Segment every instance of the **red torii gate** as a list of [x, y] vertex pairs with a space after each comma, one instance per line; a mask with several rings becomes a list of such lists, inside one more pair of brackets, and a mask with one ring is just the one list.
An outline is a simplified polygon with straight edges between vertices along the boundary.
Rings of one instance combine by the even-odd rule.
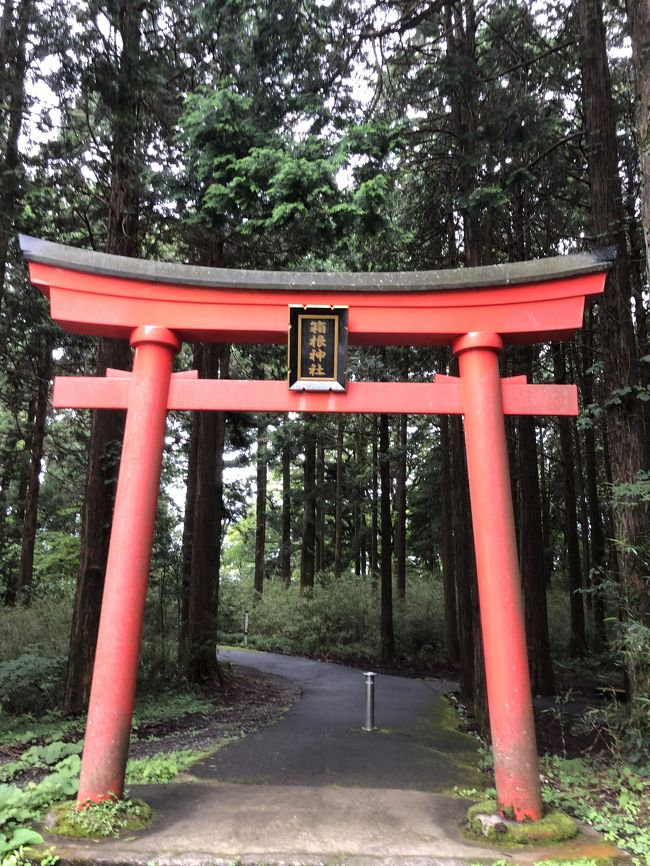
[[[49, 298], [52, 318], [71, 332], [129, 339], [136, 352], [132, 372], [108, 370], [105, 377], [56, 377], [53, 402], [56, 408], [127, 409], [127, 413], [78, 794], [78, 804], [122, 796], [129, 741], [167, 414], [170, 409], [370, 413], [463, 414], [497, 796], [500, 809], [511, 811], [518, 820], [541, 818], [541, 796], [504, 421], [504, 414], [577, 415], [577, 391], [574, 385], [532, 385], [522, 376], [501, 380], [498, 359], [505, 343], [532, 343], [569, 338], [582, 324], [585, 297], [602, 293], [608, 264], [597, 256], [584, 254], [489, 267], [410, 273], [306, 273], [236, 270], [157, 263], [91, 252], [23, 236], [20, 240], [33, 283]], [[350, 382], [345, 392], [292, 391], [282, 381], [197, 380], [197, 372], [172, 373], [173, 360], [183, 340], [240, 343], [287, 343], [289, 306], [306, 304], [324, 307], [348, 306], [349, 343], [360, 345], [450, 345], [458, 358], [460, 377], [437, 375], [433, 383]]]

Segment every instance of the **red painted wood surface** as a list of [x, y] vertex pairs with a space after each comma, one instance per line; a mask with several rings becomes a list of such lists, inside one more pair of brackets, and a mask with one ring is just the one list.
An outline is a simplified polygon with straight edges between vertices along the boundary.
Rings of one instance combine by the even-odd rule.
[[[462, 414], [464, 410], [463, 384], [460, 379], [443, 378], [433, 383], [402, 383], [350, 382], [346, 392], [297, 392], [289, 390], [285, 381], [215, 380], [175, 378], [175, 373], [170, 384], [167, 409], [175, 410], [302, 412], [319, 413]], [[128, 372], [104, 377], [56, 377], [52, 404], [57, 408], [127, 409], [129, 402], [130, 385]], [[550, 415], [573, 416], [578, 414], [577, 390], [575, 385], [533, 385], [525, 383], [525, 377], [514, 377], [512, 381], [504, 379], [501, 384], [504, 413], [508, 415]]]
[[[52, 318], [67, 330], [81, 333], [129, 338], [133, 328], [152, 323], [176, 331], [182, 339], [242, 343], [283, 343], [287, 340], [289, 304], [306, 304], [305, 294], [294, 291], [234, 290], [190, 287], [85, 273], [30, 261], [30, 278], [50, 299]], [[476, 330], [499, 332], [508, 343], [525, 343], [564, 339], [581, 327], [585, 298], [603, 291], [605, 272], [540, 283], [475, 290], [396, 293], [317, 292], [307, 299], [310, 305], [349, 305], [349, 341], [351, 345], [447, 345], [456, 337]]]
[[464, 420], [467, 461], [489, 710], [498, 806], [512, 812], [517, 820], [541, 818], [541, 797], [519, 568], [502, 397], [503, 390], [499, 372], [499, 354], [502, 344], [496, 334], [469, 334], [453, 346], [465, 388]]
[[141, 638], [160, 478], [167, 413], [166, 405], [173, 359], [180, 345], [174, 334], [162, 328], [141, 328], [131, 339], [136, 348], [131, 388], [118, 481], [109, 549], [86, 729], [78, 797], [78, 804], [122, 796], [134, 702]]

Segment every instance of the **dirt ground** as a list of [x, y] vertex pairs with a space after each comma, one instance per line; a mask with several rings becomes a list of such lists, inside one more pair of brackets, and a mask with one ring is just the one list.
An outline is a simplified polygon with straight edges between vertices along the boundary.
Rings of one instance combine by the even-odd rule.
[[233, 668], [225, 673], [224, 686], [214, 690], [211, 696], [214, 706], [213, 712], [208, 714], [196, 713], [173, 719], [142, 724], [134, 730], [129, 754], [131, 758], [139, 758], [176, 750], [187, 750], [200, 751], [221, 742], [242, 737], [273, 721], [300, 698], [300, 689], [288, 680], [268, 674], [254, 672], [248, 668], [245, 672]]

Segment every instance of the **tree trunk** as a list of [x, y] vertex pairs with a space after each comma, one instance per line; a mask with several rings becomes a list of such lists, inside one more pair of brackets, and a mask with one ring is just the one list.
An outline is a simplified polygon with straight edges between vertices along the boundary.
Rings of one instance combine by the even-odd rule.
[[320, 573], [326, 568], [325, 558], [325, 535], [326, 513], [325, 490], [324, 475], [325, 477], [325, 447], [318, 436], [316, 451], [316, 478], [315, 501], [316, 540], [315, 547], [315, 573]]
[[290, 586], [291, 580], [291, 468], [291, 451], [286, 443], [282, 449], [282, 525], [281, 548], [281, 569], [282, 579], [286, 586]]
[[[19, 427], [14, 427], [5, 440], [6, 457], [0, 462], [0, 551], [5, 552], [7, 545], [10, 540], [10, 533], [7, 520], [8, 506], [8, 494], [12, 479], [15, 477], [17, 460], [17, 443], [20, 437]], [[6, 586], [3, 601], [6, 606], [12, 606], [16, 605], [17, 589], [17, 571], [12, 564], [8, 569]]]
[[[71, 629], [63, 705], [65, 714], [78, 715], [85, 711], [89, 696], [101, 606], [121, 443], [124, 427], [124, 413], [113, 411], [93, 411], [92, 416], [87, 475], [82, 519], [80, 561]], [[96, 375], [103, 376], [107, 367], [126, 368], [130, 367], [130, 350], [127, 343], [100, 339]]]
[[[89, 695], [103, 590], [121, 442], [123, 437], [125, 415], [122, 411], [93, 411], [81, 537], [80, 565], [70, 639], [63, 704], [64, 713], [78, 715], [85, 709]], [[122, 50], [116, 77], [115, 107], [111, 119], [113, 134], [111, 154], [111, 188], [109, 201], [106, 252], [134, 257], [138, 251], [137, 231], [140, 179], [137, 175], [137, 154], [139, 134], [137, 83], [140, 48], [142, 6], [121, 0], [116, 15], [116, 26], [122, 38]], [[107, 367], [130, 369], [130, 348], [125, 341], [99, 339], [96, 375], [104, 376]]]
[[551, 500], [546, 462], [544, 433], [545, 427], [540, 423], [539, 448], [539, 465], [540, 499], [542, 515], [542, 533], [544, 564], [544, 579], [546, 588], [549, 589], [551, 585], [551, 577], [553, 570], [553, 553], [551, 541]]
[[[560, 456], [564, 495], [564, 529], [567, 557], [567, 572], [569, 589], [571, 618], [569, 652], [572, 658], [582, 658], [586, 651], [586, 641], [581, 568], [576, 512], [576, 494], [574, 468], [575, 464], [571, 431], [571, 421], [561, 416], [558, 420], [560, 439]], [[558, 346], [554, 355], [554, 379], [557, 384], [564, 384], [566, 380], [564, 350], [562, 346]]]
[[[618, 397], [607, 401], [607, 421], [614, 484], [633, 484], [644, 467], [645, 444], [639, 408], [634, 398], [634, 388], [639, 380], [633, 325], [631, 316], [629, 270], [618, 161], [615, 123], [604, 28], [600, 0], [579, 0], [580, 46], [583, 72], [584, 110], [591, 196], [591, 219], [596, 242], [603, 245], [617, 244], [618, 256], [611, 272], [600, 309], [602, 322], [602, 341], [606, 397]], [[637, 553], [649, 535], [648, 512], [645, 504], [617, 503], [614, 516], [621, 584], [632, 614], [646, 624], [650, 624], [650, 598], [646, 586], [644, 565]], [[642, 52], [648, 38], [647, 31], [640, 32], [648, 20], [647, 4], [631, 2], [631, 17], [637, 67], [642, 73], [639, 83], [645, 85], [643, 67], [647, 68], [648, 58]], [[647, 181], [648, 125], [641, 129], [640, 141]], [[639, 117], [645, 116], [646, 108], [639, 104]]]
[[379, 572], [379, 547], [378, 543], [379, 529], [378, 514], [379, 492], [378, 469], [378, 422], [377, 415], [372, 415], [371, 436], [372, 441], [371, 452], [372, 467], [371, 484], [371, 502], [370, 573], [372, 589], [376, 592], [377, 586], [377, 579]]
[[[215, 570], [217, 578], [214, 599], [214, 615], [218, 618], [219, 587], [224, 519], [225, 515], [223, 491], [224, 487], [223, 480], [226, 425], [226, 412], [216, 412], [216, 475], [215, 484], [216, 488], [217, 520], [215, 544], [216, 552]], [[231, 348], [230, 344], [217, 344], [216, 349], [219, 378], [228, 379], [230, 375], [230, 364]]]
[[392, 528], [390, 496], [389, 428], [388, 415], [382, 413], [379, 417], [379, 471], [381, 488], [380, 505], [381, 533], [381, 617], [380, 622], [381, 652], [383, 660], [391, 660], [395, 654], [395, 643], [393, 623], [392, 584], [392, 555], [391, 532]]
[[[198, 445], [200, 418], [200, 412], [193, 412], [191, 418], [185, 505], [182, 544], [180, 606], [179, 617], [179, 641], [178, 654], [179, 660], [184, 666], [187, 643], [189, 638], [188, 629], [189, 606], [191, 579], [192, 547], [193, 543], [198, 457]], [[199, 369], [202, 363], [201, 356], [201, 344], [195, 344], [193, 348], [193, 365], [195, 369]]]
[[[534, 694], [553, 695], [555, 688], [549, 640], [541, 508], [535, 424], [533, 417], [523, 416], [519, 418], [519, 476], [520, 490], [519, 503], [520, 511], [519, 530], [520, 534], [519, 543], [521, 572], [524, 590], [525, 616], [532, 690]], [[526, 375], [532, 377], [532, 348], [526, 347], [522, 352]]]
[[340, 579], [342, 570], [342, 553], [343, 531], [342, 508], [343, 484], [343, 453], [344, 431], [344, 420], [341, 414], [337, 418], [336, 475], [335, 508], [335, 529], [334, 552], [334, 575], [336, 579]]
[[582, 573], [586, 592], [585, 603], [588, 610], [592, 611], [593, 603], [590, 575], [591, 569], [591, 548], [589, 536], [589, 526], [583, 466], [579, 435], [575, 419], [570, 419], [570, 428], [573, 440], [575, 459], [575, 468], [576, 492], [578, 507], [578, 519], [580, 530], [582, 553]]
[[451, 448], [449, 430], [449, 417], [443, 414], [440, 418], [440, 446], [441, 464], [439, 497], [440, 501], [441, 532], [442, 538], [441, 549], [445, 620], [445, 643], [447, 660], [453, 664], [457, 663], [460, 656], [456, 602], [455, 570], [452, 505], [451, 461], [450, 460]]
[[460, 2], [445, 2], [444, 7], [448, 64], [455, 74], [449, 77], [451, 84], [449, 95], [453, 128], [458, 148], [459, 166], [457, 183], [462, 217], [464, 241], [464, 257], [467, 266], [477, 266], [481, 264], [482, 249], [479, 220], [468, 204], [470, 195], [477, 187], [475, 95], [476, 65], [476, 20], [473, 0], [460, 0]]
[[[445, 23], [448, 61], [455, 74], [450, 77], [449, 99], [453, 130], [457, 143], [459, 163], [457, 186], [458, 208], [462, 216], [464, 243], [464, 259], [467, 266], [480, 266], [490, 244], [481, 241], [481, 224], [476, 211], [469, 206], [470, 197], [477, 185], [476, 108], [477, 110], [476, 15], [473, 0], [445, 3]], [[468, 484], [461, 424], [455, 430], [459, 461], [456, 468], [461, 479], [462, 491], [457, 481], [457, 492], [455, 520], [457, 584], [461, 638], [461, 688], [465, 696], [471, 703], [478, 723], [483, 729], [487, 724], [488, 718], [478, 601], [474, 555], [470, 532], [471, 520], [467, 490]]]
[[397, 457], [395, 509], [396, 515], [395, 546], [396, 574], [396, 582], [398, 597], [403, 600], [406, 595], [406, 513], [407, 509], [406, 492], [407, 470], [407, 415], [400, 415], [398, 423], [398, 453]]
[[[199, 684], [221, 678], [216, 657], [216, 619], [218, 604], [222, 509], [219, 475], [223, 449], [224, 413], [203, 411], [198, 416], [196, 469], [190, 574], [186, 640], [183, 655], [186, 676], [189, 682]], [[218, 344], [201, 344], [199, 374], [201, 379], [217, 379], [223, 363], [228, 366], [223, 352], [229, 352], [229, 347]]]
[[636, 84], [637, 134], [641, 174], [641, 197], [647, 268], [645, 273], [650, 274], [650, 6], [646, 0], [627, 0], [627, 6]]
[[263, 592], [265, 567], [266, 512], [267, 476], [267, 427], [266, 422], [258, 419], [257, 432], [256, 477], [257, 482], [256, 499], [256, 525], [255, 548], [254, 589], [257, 596], [261, 596]]
[[316, 525], [315, 496], [316, 468], [316, 438], [311, 425], [311, 419], [306, 416], [304, 430], [304, 447], [305, 451], [304, 468], [303, 509], [303, 525], [301, 551], [300, 586], [301, 592], [308, 588], [312, 588], [314, 584], [315, 561]]
[[354, 572], [356, 577], [360, 577], [361, 573], [361, 545], [360, 541], [361, 533], [360, 514], [359, 493], [358, 490], [355, 494], [355, 499], [353, 505], [353, 517], [354, 539]]
[[451, 431], [452, 479], [453, 497], [452, 508], [456, 593], [458, 601], [458, 614], [460, 646], [460, 678], [461, 692], [465, 700], [473, 704], [475, 675], [474, 666], [475, 660], [474, 645], [475, 639], [474, 622], [475, 614], [472, 584], [475, 580], [473, 550], [471, 532], [471, 517], [468, 490], [467, 468], [465, 458], [463, 431], [461, 418], [455, 416], [449, 419]]
[[[598, 487], [595, 422], [584, 428], [583, 448], [585, 459], [586, 492], [591, 544], [591, 586], [593, 598], [594, 644], [594, 652], [602, 652], [606, 643], [605, 614], [605, 602], [601, 584], [605, 575], [605, 559], [606, 549], [602, 515]], [[587, 327], [583, 340], [582, 363], [576, 367], [580, 372], [580, 383], [584, 406], [589, 406], [594, 402], [593, 385], [594, 378], [591, 370], [593, 363], [593, 309], [589, 309]]]
[[22, 0], [15, 11], [13, 2], [6, 2], [0, 21], [0, 102], [3, 112], [8, 117], [6, 138], [2, 143], [3, 150], [0, 166], [2, 181], [0, 185], [0, 306], [3, 301], [9, 244], [15, 233], [15, 223], [20, 185], [19, 176], [21, 160], [18, 148], [25, 110], [25, 80], [27, 68], [26, 49], [30, 23], [33, 17], [34, 0]]
[[49, 339], [45, 339], [42, 344], [37, 371], [37, 393], [34, 425], [32, 434], [30, 471], [25, 508], [17, 589], [18, 597], [25, 605], [31, 604], [31, 588], [32, 584], [41, 472], [46, 423], [49, 401], [49, 390], [52, 367], [52, 347]]

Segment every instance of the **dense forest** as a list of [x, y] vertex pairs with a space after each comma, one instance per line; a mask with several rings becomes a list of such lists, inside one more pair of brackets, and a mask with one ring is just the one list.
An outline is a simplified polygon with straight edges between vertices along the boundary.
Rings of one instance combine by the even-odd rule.
[[[0, 667], [3, 712], [58, 708], [66, 715], [82, 713], [87, 706], [124, 416], [119, 412], [52, 411], [51, 377], [131, 368], [130, 348], [119, 341], [70, 336], [51, 323], [46, 302], [29, 283], [16, 239], [18, 232], [125, 256], [237, 268], [364, 271], [441, 269], [510, 262], [607, 247], [616, 255], [603, 299], [588, 309], [583, 330], [571, 343], [509, 348], [502, 357], [502, 372], [539, 382], [578, 383], [581, 405], [579, 419], [510, 418], [507, 425], [533, 690], [550, 696], [565, 687], [567, 669], [626, 691], [614, 726], [629, 749], [648, 749], [650, 684], [650, 363], [647, 268], [650, 239], [650, 20], [646, 2], [479, 0], [203, 0], [109, 0], [3, 0], [0, 25], [0, 565], [4, 636]], [[486, 708], [461, 418], [374, 415], [313, 417], [177, 412], [169, 420], [141, 670], [143, 686], [220, 681], [214, 642], [238, 642], [245, 610], [250, 611], [250, 643], [282, 651], [459, 673], [462, 693], [483, 728]], [[196, 344], [183, 347], [176, 369], [198, 369], [200, 377], [281, 379], [287, 375], [285, 347]], [[351, 350], [348, 371], [358, 379], [430, 381], [436, 372], [455, 372], [448, 350], [388, 348]]]

